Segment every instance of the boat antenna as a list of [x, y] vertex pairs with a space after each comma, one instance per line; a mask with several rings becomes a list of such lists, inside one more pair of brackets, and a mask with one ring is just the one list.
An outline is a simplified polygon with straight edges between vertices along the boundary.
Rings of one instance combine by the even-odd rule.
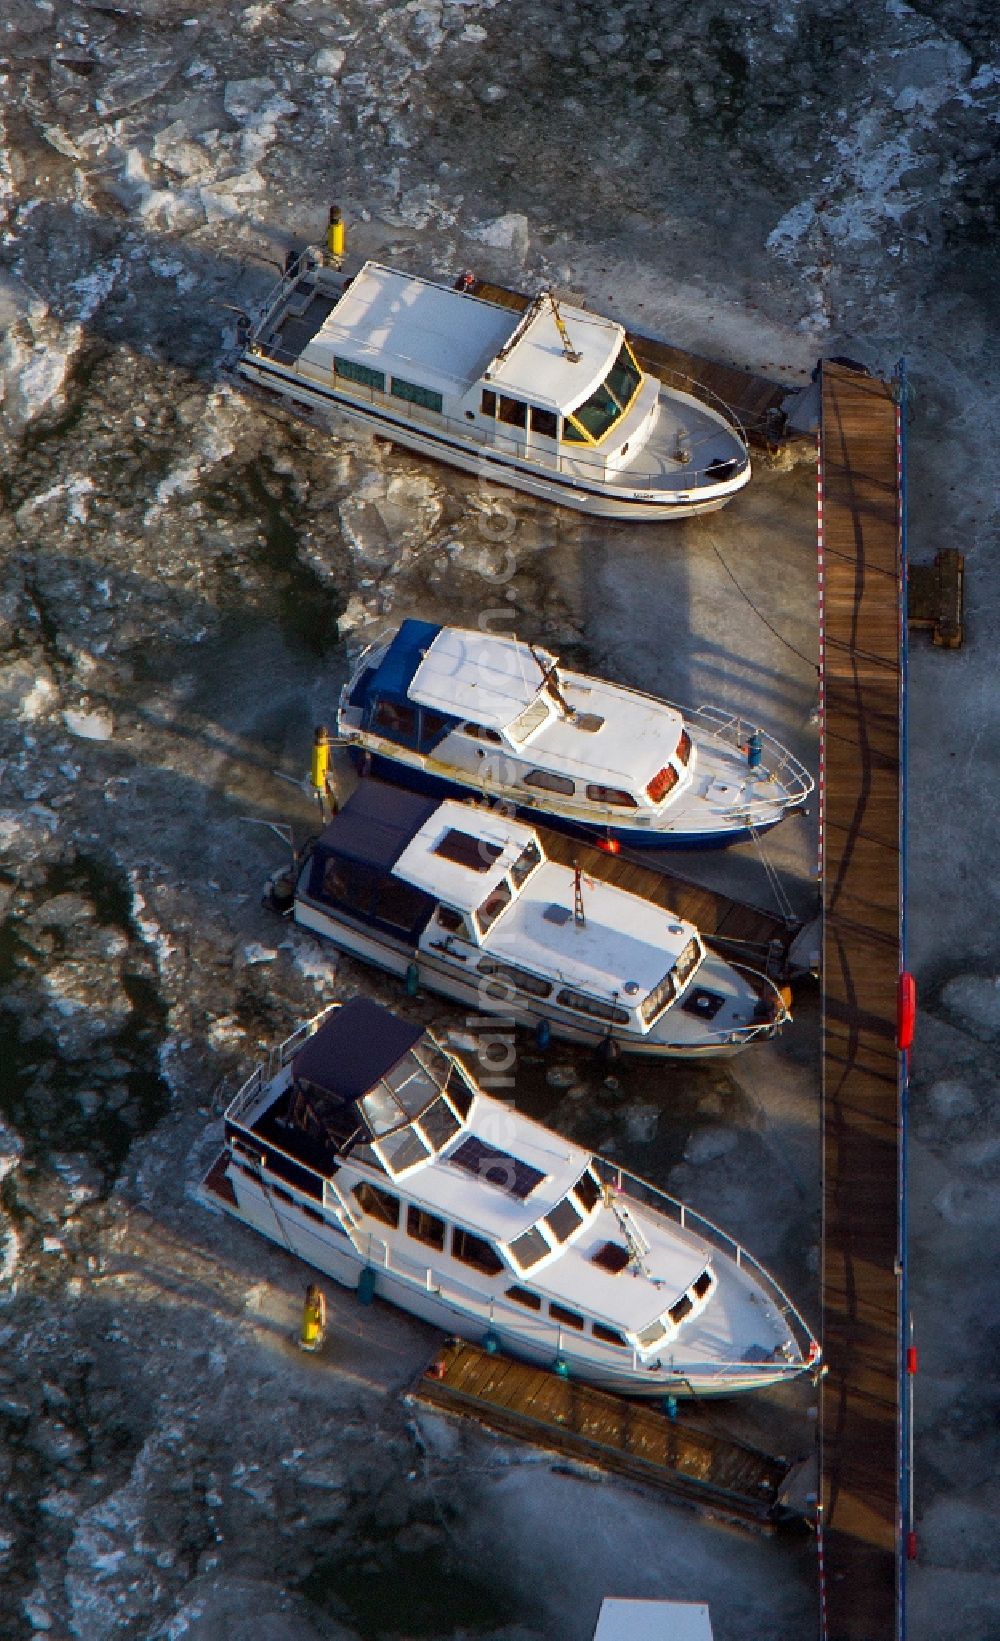
[[542, 294], [549, 302], [562, 344], [564, 355], [568, 361], [574, 364], [580, 362], [582, 357], [581, 353], [573, 348], [572, 342], [555, 297], [551, 289], [546, 288]]
[[542, 688], [550, 695], [566, 718], [571, 719], [575, 716], [575, 711], [566, 700], [559, 685], [557, 662], [548, 658], [543, 652], [539, 651], [533, 643], [529, 643], [529, 651], [542, 673]]
[[582, 872], [578, 861], [574, 861], [574, 923], [582, 928], [586, 923], [582, 885]]

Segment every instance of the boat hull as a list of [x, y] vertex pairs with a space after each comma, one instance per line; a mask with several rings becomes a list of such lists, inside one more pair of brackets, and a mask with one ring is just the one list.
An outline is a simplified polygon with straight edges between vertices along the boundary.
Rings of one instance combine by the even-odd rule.
[[749, 466], [725, 487], [712, 486], [704, 498], [665, 492], [653, 499], [651, 492], [632, 498], [612, 486], [590, 487], [480, 446], [470, 449], [452, 439], [364, 405], [250, 354], [243, 354], [234, 368], [241, 379], [264, 390], [269, 396], [278, 395], [294, 408], [304, 408], [326, 420], [333, 413], [343, 414], [378, 435], [422, 455], [444, 462], [481, 479], [523, 491], [542, 500], [606, 519], [648, 522], [692, 517], [720, 510], [750, 481]]
[[[595, 826], [577, 818], [569, 818], [554, 810], [534, 805], [514, 804], [512, 814], [530, 824], [548, 826], [578, 839], [585, 838], [599, 846], [609, 839], [628, 849], [660, 850], [667, 849], [719, 849], [761, 835], [781, 822], [794, 806], [788, 806], [772, 820], [762, 820], [751, 828], [745, 825], [714, 831], [671, 831], [623, 826]], [[472, 784], [439, 775], [420, 766], [354, 744], [348, 746], [348, 755], [359, 774], [367, 774], [431, 797], [493, 802], [509, 804], [510, 800], [502, 794], [491, 793]]]
[[[237, 1174], [232, 1182], [234, 1202], [202, 1187], [203, 1200], [275, 1243], [348, 1289], [357, 1290], [363, 1269], [371, 1271], [372, 1293], [434, 1327], [481, 1345], [492, 1339], [498, 1350], [552, 1370], [557, 1362], [552, 1340], [537, 1340], [490, 1314], [476, 1315], [423, 1281], [362, 1257], [345, 1234], [329, 1225], [313, 1230], [306, 1219]], [[767, 1363], [730, 1373], [723, 1365], [716, 1374], [685, 1370], [631, 1368], [582, 1357], [573, 1349], [573, 1340], [563, 1335], [557, 1351], [569, 1374], [600, 1388], [631, 1397], [658, 1399], [670, 1394], [679, 1399], [729, 1396], [769, 1388], [790, 1378], [787, 1363], [769, 1370]]]

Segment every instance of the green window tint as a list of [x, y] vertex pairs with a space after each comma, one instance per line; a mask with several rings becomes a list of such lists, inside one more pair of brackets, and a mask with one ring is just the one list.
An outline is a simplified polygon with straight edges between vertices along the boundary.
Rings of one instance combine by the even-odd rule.
[[441, 394], [393, 376], [390, 390], [392, 395], [440, 414], [443, 409], [443, 400]]
[[566, 442], [584, 443], [588, 442], [583, 432], [566, 416], [563, 421], [563, 439]]
[[609, 389], [623, 409], [627, 408], [641, 384], [641, 374], [626, 344], [623, 344], [615, 363], [606, 379], [605, 386]]
[[385, 388], [385, 376], [382, 372], [348, 359], [336, 356], [334, 360], [334, 366], [336, 374], [365, 386], [384, 392]]
[[573, 413], [575, 418], [595, 440], [599, 440], [610, 430], [621, 415], [621, 408], [605, 382], [594, 392], [586, 402], [576, 408]]

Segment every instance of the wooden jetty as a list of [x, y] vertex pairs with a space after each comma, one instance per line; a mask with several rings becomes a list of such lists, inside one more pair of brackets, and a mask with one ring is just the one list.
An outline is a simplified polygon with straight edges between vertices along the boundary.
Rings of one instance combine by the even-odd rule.
[[903, 895], [901, 742], [903, 603], [900, 435], [893, 385], [837, 363], [823, 362], [820, 493], [822, 741], [821, 746], [821, 862], [823, 913], [823, 1347], [827, 1371], [822, 1388], [820, 1561], [823, 1641], [888, 1641], [902, 1633], [901, 1330], [901, 1132], [905, 1063], [896, 1046]]
[[780, 1513], [779, 1498], [792, 1466], [786, 1461], [681, 1418], [672, 1419], [658, 1407], [595, 1388], [549, 1370], [481, 1349], [461, 1340], [448, 1341], [412, 1389], [416, 1398], [451, 1413], [470, 1417], [502, 1433], [673, 1494], [722, 1515], [770, 1530]]

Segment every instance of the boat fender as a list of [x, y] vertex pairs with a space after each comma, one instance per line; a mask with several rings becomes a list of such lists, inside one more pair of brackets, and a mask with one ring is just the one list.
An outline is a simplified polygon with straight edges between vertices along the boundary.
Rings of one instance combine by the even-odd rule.
[[907, 1052], [912, 1046], [915, 1028], [917, 997], [915, 978], [909, 972], [903, 971], [899, 976], [897, 1000], [897, 1045], [900, 1052]]
[[597, 847], [604, 852], [610, 855], [618, 855], [621, 851], [621, 845], [618, 839], [614, 838], [610, 834], [606, 837], [598, 840]]
[[360, 1272], [357, 1290], [357, 1294], [359, 1301], [362, 1305], [367, 1306], [371, 1304], [376, 1292], [376, 1273], [373, 1267], [365, 1266]]
[[499, 1339], [497, 1335], [494, 1331], [490, 1330], [486, 1334], [483, 1341], [483, 1347], [486, 1353], [490, 1355], [496, 1354], [499, 1349]]
[[754, 730], [749, 737], [747, 744], [747, 764], [750, 769], [756, 769], [760, 767], [762, 760], [762, 738], [759, 730]]
[[565, 1358], [561, 1354], [557, 1356], [553, 1365], [553, 1370], [556, 1375], [565, 1379], [569, 1377], [569, 1367]]
[[326, 794], [330, 759], [330, 737], [327, 725], [320, 725], [315, 728], [310, 771], [310, 781], [314, 791], [322, 797]]
[[664, 1399], [663, 1404], [663, 1410], [667, 1418], [672, 1421], [676, 1420], [678, 1409], [678, 1402], [676, 1396], [672, 1394], [668, 1394]]
[[416, 996], [419, 989], [420, 979], [418, 963], [411, 961], [407, 967], [405, 979], [406, 995], [412, 998]]
[[329, 212], [329, 221], [326, 236], [326, 250], [333, 261], [339, 262], [343, 259], [345, 252], [346, 231], [342, 215], [337, 206], [331, 206]]
[[443, 1357], [438, 1357], [429, 1365], [426, 1371], [426, 1377], [433, 1380], [443, 1380], [447, 1372], [447, 1363]]
[[538, 1047], [542, 1050], [546, 1050], [549, 1046], [551, 1042], [551, 1026], [549, 1021], [544, 1019], [539, 1020], [535, 1029], [535, 1036]]
[[621, 1048], [619, 1042], [611, 1036], [604, 1036], [598, 1048], [598, 1055], [602, 1062], [609, 1064], [616, 1062], [620, 1058]]

